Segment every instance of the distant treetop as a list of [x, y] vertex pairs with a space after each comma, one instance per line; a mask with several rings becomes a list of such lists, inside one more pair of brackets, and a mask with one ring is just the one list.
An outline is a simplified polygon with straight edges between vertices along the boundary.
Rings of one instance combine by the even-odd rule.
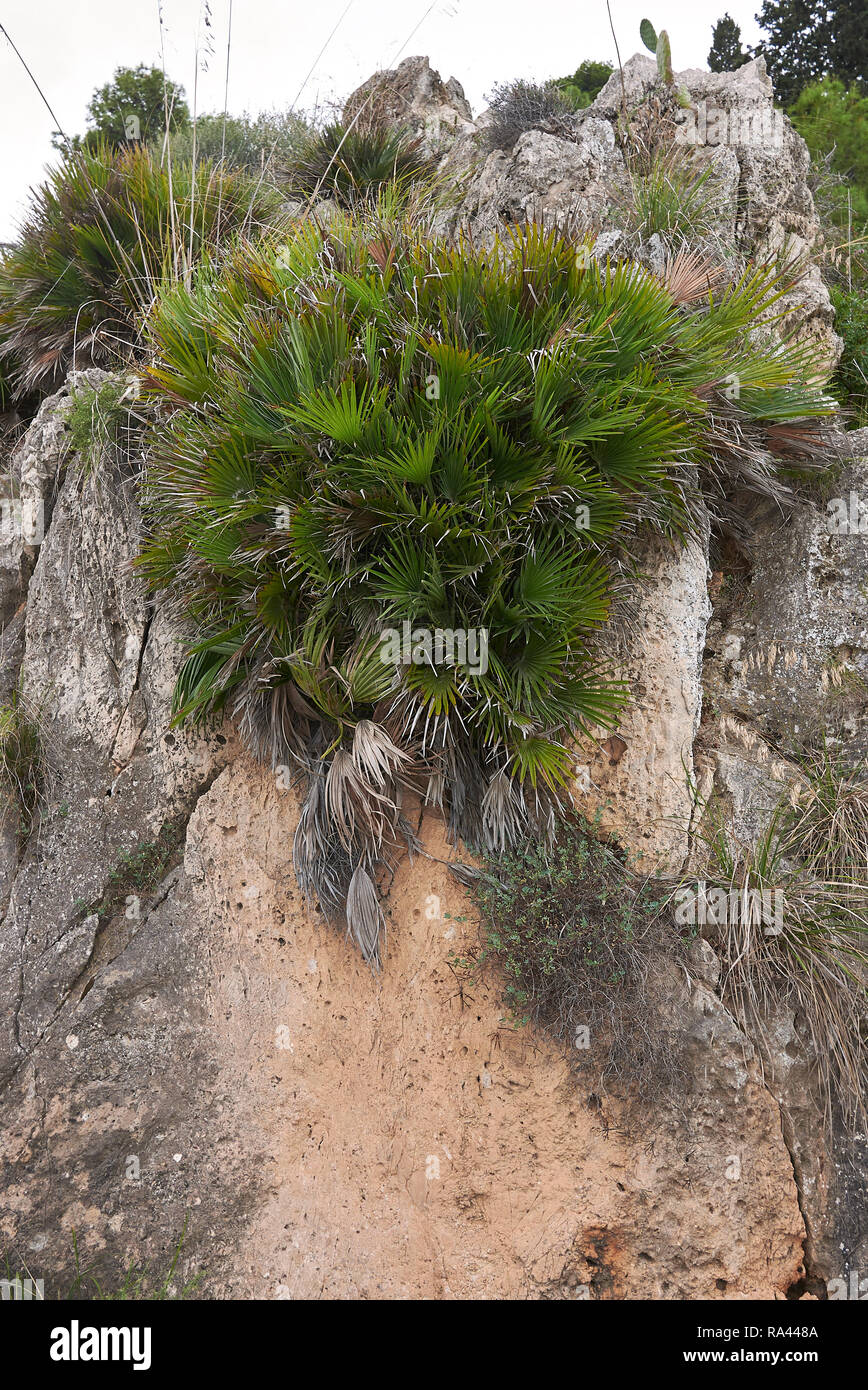
[[[187, 129], [190, 124], [190, 113], [185, 99], [183, 87], [164, 76], [160, 68], [140, 64], [135, 68], [121, 67], [116, 70], [112, 80], [95, 90], [87, 108], [88, 128], [84, 137], [76, 136], [72, 142], [75, 149], [85, 145], [92, 147], [101, 141], [115, 147], [133, 142], [146, 143], [160, 136], [165, 130], [167, 118], [170, 130], [177, 132]], [[66, 141], [57, 133], [52, 141], [56, 148], [66, 149]]]
[[785, 107], [790, 105], [805, 87], [828, 76], [842, 79], [845, 83], [864, 82], [868, 68], [868, 29], [865, 0], [763, 0], [761, 11], [756, 18], [765, 35], [754, 53], [765, 58], [777, 100]]
[[750, 60], [750, 52], [742, 48], [740, 27], [727, 12], [714, 26], [712, 46], [708, 56], [708, 64], [712, 72], [726, 72], [735, 71]]

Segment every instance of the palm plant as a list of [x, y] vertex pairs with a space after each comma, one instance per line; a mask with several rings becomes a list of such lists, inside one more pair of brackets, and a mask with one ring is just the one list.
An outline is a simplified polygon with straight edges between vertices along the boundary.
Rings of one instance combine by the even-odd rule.
[[[171, 410], [155, 440], [145, 497], [151, 533], [141, 561], [153, 586], [167, 590], [199, 631], [176, 685], [176, 716], [196, 719], [228, 706], [257, 754], [297, 768], [309, 786], [294, 844], [301, 885], [331, 912], [346, 906], [350, 927], [369, 960], [378, 951], [377, 869], [411, 832], [400, 808], [408, 788], [445, 809], [452, 834], [495, 851], [553, 831], [569, 792], [574, 734], [612, 725], [628, 692], [606, 673], [602, 636], [612, 594], [629, 577], [635, 535], [648, 528], [677, 540], [690, 534], [701, 471], [723, 466], [729, 442], [770, 459], [781, 422], [833, 411], [834, 403], [800, 384], [805, 363], [795, 350], [751, 347], [745, 326], [769, 314], [782, 287], [776, 271], [754, 271], [716, 293], [693, 288], [683, 260], [670, 286], [634, 264], [599, 265], [567, 235], [534, 225], [510, 231], [492, 250], [438, 243], [406, 223], [386, 223], [372, 215], [301, 225], [290, 245], [240, 248], [224, 267], [203, 266], [193, 285], [178, 285], [164, 296], [150, 321], [154, 354], [147, 387]], [[416, 634], [485, 632], [487, 663], [417, 645]], [[718, 413], [718, 385], [733, 370], [747, 383], [737, 410]], [[389, 629], [413, 638], [412, 652], [383, 645]]]
[[433, 176], [435, 164], [423, 151], [421, 139], [393, 126], [359, 122], [346, 126], [336, 122], [310, 131], [300, 139], [297, 149], [287, 164], [286, 175], [290, 190], [308, 196], [317, 195], [334, 198], [343, 208], [376, 199], [387, 186], [408, 189], [414, 184], [429, 182]]
[[56, 389], [71, 366], [110, 366], [137, 341], [142, 317], [148, 312], [163, 279], [186, 275], [200, 251], [277, 215], [278, 196], [248, 174], [199, 163], [194, 176], [191, 164], [163, 167], [144, 146], [133, 146], [123, 150], [82, 149], [68, 156], [37, 191], [18, 240], [0, 263], [0, 353], [16, 366], [15, 383], [18, 392]]

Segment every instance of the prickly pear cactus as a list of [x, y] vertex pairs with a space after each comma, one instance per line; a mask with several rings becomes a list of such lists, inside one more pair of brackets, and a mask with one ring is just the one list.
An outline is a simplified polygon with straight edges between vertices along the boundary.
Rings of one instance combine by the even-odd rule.
[[640, 36], [643, 43], [650, 52], [656, 54], [657, 48], [657, 36], [654, 27], [649, 20], [646, 18], [641, 21], [640, 28]]
[[658, 35], [650, 21], [646, 18], [641, 21], [640, 28], [640, 36], [643, 43], [648, 50], [656, 56], [658, 71], [661, 80], [670, 86], [674, 82], [671, 58], [671, 47], [667, 31], [663, 30]]
[[658, 71], [661, 80], [670, 85], [674, 82], [671, 58], [671, 50], [669, 38], [667, 32], [663, 29], [657, 37], [656, 56]]

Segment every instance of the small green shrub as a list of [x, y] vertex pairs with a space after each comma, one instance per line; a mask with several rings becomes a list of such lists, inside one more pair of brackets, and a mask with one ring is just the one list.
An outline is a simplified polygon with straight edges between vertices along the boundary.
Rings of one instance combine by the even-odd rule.
[[363, 125], [349, 126], [333, 123], [321, 129], [307, 132], [300, 140], [295, 152], [286, 166], [285, 175], [290, 192], [333, 198], [344, 208], [367, 202], [375, 202], [387, 185], [406, 190], [433, 177], [435, 163], [423, 153], [421, 140], [391, 126]]
[[678, 963], [683, 957], [688, 938], [675, 929], [667, 884], [631, 873], [614, 851], [578, 828], [564, 827], [550, 850], [538, 843], [488, 862], [474, 892], [483, 917], [482, 950], [477, 967], [496, 962], [503, 982], [503, 1000], [514, 1022], [542, 1028], [564, 1044], [575, 1068], [584, 1072], [600, 1092], [612, 1089], [626, 1100], [635, 1091], [643, 1104], [683, 1096], [687, 1087], [686, 1038], [677, 1017]]
[[88, 473], [108, 458], [115, 458], [120, 454], [129, 458], [141, 426], [132, 414], [131, 405], [135, 383], [129, 379], [112, 377], [96, 388], [86, 382], [72, 385], [70, 392], [70, 406], [66, 417], [71, 450], [78, 455], [82, 469]]
[[585, 59], [571, 76], [555, 79], [554, 84], [563, 95], [569, 108], [573, 110], [583, 109], [590, 105], [602, 89], [614, 71], [614, 67], [610, 63]]
[[[248, 115], [224, 117], [221, 113], [199, 115], [196, 122], [195, 141], [197, 160], [243, 169], [251, 173], [264, 174], [272, 181], [276, 181], [297, 156], [309, 133], [308, 125], [303, 117], [293, 112], [263, 112], [254, 117]], [[193, 161], [193, 127], [188, 126], [170, 137], [169, 145], [174, 163]], [[161, 137], [152, 144], [155, 157], [162, 158], [164, 154], [164, 142]]]
[[71, 366], [112, 366], [127, 358], [160, 286], [167, 280], [185, 277], [197, 255], [240, 232], [250, 232], [279, 213], [278, 194], [245, 172], [220, 170], [201, 163], [193, 176], [191, 165], [161, 166], [143, 146], [123, 150], [81, 150], [68, 157], [37, 190], [18, 242], [6, 252], [0, 265], [0, 354], [16, 366], [15, 391], [50, 390], [61, 384]]

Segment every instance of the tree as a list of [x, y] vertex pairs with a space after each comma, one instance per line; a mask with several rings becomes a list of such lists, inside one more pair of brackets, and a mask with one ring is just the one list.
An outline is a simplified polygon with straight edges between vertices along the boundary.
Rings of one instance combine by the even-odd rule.
[[[101, 141], [115, 147], [134, 142], [145, 143], [161, 134], [164, 129], [167, 109], [171, 131], [180, 131], [189, 128], [190, 116], [182, 87], [163, 75], [162, 69], [141, 64], [134, 68], [117, 68], [111, 82], [95, 90], [87, 108], [88, 130], [84, 137], [74, 136], [72, 143], [74, 148], [86, 147], [92, 149]], [[57, 148], [66, 149], [66, 141], [57, 134], [52, 141]]]
[[837, 77], [848, 83], [862, 81], [868, 68], [868, 26], [865, 21], [865, 0], [763, 0], [762, 8], [756, 19], [766, 35], [755, 51], [765, 58], [778, 100], [785, 106], [791, 104], [805, 87], [827, 76]]
[[572, 76], [554, 80], [554, 84], [561, 92], [574, 109], [581, 109], [591, 104], [599, 93], [614, 70], [610, 63], [596, 60], [584, 60]]
[[750, 60], [750, 53], [742, 49], [740, 27], [727, 12], [714, 26], [712, 46], [708, 56], [709, 68], [714, 72], [728, 72], [735, 71]]
[[827, 161], [832, 171], [843, 179], [840, 185], [832, 190], [837, 206], [837, 220], [845, 227], [851, 220], [855, 229], [862, 229], [868, 222], [868, 145], [864, 133], [868, 125], [868, 93], [855, 84], [848, 89], [840, 79], [824, 78], [821, 82], [806, 86], [788, 112], [795, 128], [805, 140], [816, 162]]

